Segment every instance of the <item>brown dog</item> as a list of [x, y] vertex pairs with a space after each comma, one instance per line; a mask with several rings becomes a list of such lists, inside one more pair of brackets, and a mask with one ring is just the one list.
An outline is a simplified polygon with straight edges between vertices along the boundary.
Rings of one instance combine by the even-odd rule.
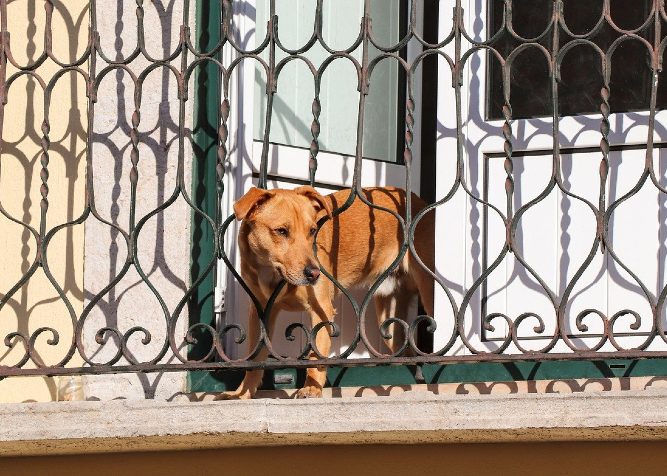
[[[333, 320], [335, 313], [333, 302], [337, 289], [329, 279], [320, 277], [318, 262], [346, 288], [372, 285], [397, 257], [403, 240], [403, 231], [397, 219], [389, 213], [370, 207], [356, 197], [352, 205], [334, 218], [331, 212], [345, 203], [351, 192], [347, 189], [324, 197], [311, 187], [303, 186], [293, 190], [264, 190], [253, 188], [234, 204], [236, 219], [242, 220], [238, 240], [241, 256], [241, 275], [263, 307], [281, 280], [288, 282], [276, 300], [268, 320], [271, 324], [280, 310], [308, 312], [314, 326], [321, 322]], [[396, 270], [385, 279], [374, 295], [378, 319], [381, 323], [390, 316], [405, 317], [412, 296], [418, 291], [427, 314], [433, 316], [433, 279], [408, 252]], [[434, 266], [434, 217], [430, 212], [419, 222], [415, 235], [415, 249], [426, 266], [432, 270]], [[375, 205], [391, 210], [405, 218], [406, 194], [399, 188], [372, 188], [362, 190], [367, 200]], [[326, 378], [326, 368], [308, 368], [305, 386], [297, 392], [297, 397], [320, 397]], [[262, 380], [263, 371], [248, 371], [237, 391], [224, 393], [223, 398], [252, 398]], [[328, 356], [332, 340], [325, 328], [315, 336], [315, 344], [322, 355]], [[251, 305], [248, 331], [250, 344], [255, 346], [258, 336], [258, 316], [255, 307]], [[330, 216], [317, 235], [317, 259], [312, 251], [318, 220], [325, 215]], [[412, 194], [412, 216], [425, 207], [425, 202]], [[263, 360], [268, 356], [265, 348], [256, 359]]]

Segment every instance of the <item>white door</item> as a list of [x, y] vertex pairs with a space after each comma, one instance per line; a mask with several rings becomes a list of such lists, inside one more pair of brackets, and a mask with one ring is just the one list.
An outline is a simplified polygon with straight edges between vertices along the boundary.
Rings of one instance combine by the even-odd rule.
[[[316, 100], [314, 76], [307, 62], [297, 59], [281, 64], [286, 57], [307, 45], [314, 33], [317, 0], [275, 0], [275, 14], [278, 19], [278, 37], [280, 45], [276, 46], [275, 63], [279, 70], [273, 103], [268, 143], [267, 188], [292, 188], [309, 182], [313, 162], [311, 150], [316, 150], [315, 186], [323, 194], [351, 186], [354, 172], [359, 96], [357, 71], [350, 59], [340, 58], [330, 63], [322, 75], [319, 94]], [[373, 73], [366, 106], [361, 182], [363, 186], [405, 186], [405, 168], [397, 159], [403, 155], [402, 144], [396, 139], [403, 136], [404, 99], [400, 93], [405, 84], [399, 77], [398, 63], [393, 60], [382, 60]], [[243, 98], [243, 119], [237, 126], [245, 132], [247, 153], [232, 152], [236, 162], [235, 183], [230, 184], [236, 191], [226, 201], [228, 205], [250, 187], [258, 184], [264, 144], [267, 109], [266, 76], [264, 69], [247, 60], [239, 93]], [[364, 0], [324, 0], [322, 11], [322, 38], [331, 50], [349, 50], [359, 36], [364, 12]], [[407, 13], [405, 0], [372, 0], [370, 13], [373, 19], [373, 35], [384, 46], [396, 45]], [[271, 1], [256, 0], [245, 7], [255, 12], [254, 21], [237, 22], [241, 38], [247, 39], [247, 48], [261, 46], [267, 34], [267, 23], [271, 17]], [[226, 324], [238, 318], [243, 322], [247, 313], [248, 297], [224, 268], [220, 271], [218, 289], [226, 289]], [[340, 298], [337, 303], [337, 322], [341, 328], [341, 336], [334, 341], [332, 355], [343, 352], [356, 333], [356, 316], [348, 300]], [[297, 356], [303, 343], [297, 331], [295, 342], [289, 342], [283, 333], [290, 323], [301, 322], [310, 327], [308, 316], [282, 312], [276, 327], [275, 348], [284, 355]], [[330, 54], [317, 40], [314, 45], [299, 54], [311, 62], [318, 69]], [[412, 189], [419, 193], [419, 140], [411, 144], [414, 151]], [[376, 348], [383, 349], [371, 307], [367, 314]], [[359, 63], [362, 59], [362, 45], [349, 52]], [[415, 115], [420, 113], [419, 87], [415, 91]], [[369, 51], [370, 61], [381, 52], [371, 45]], [[260, 55], [269, 64], [269, 47]], [[236, 236], [236, 229], [229, 229], [227, 237]], [[353, 356], [366, 355], [362, 347]], [[407, 56], [415, 55], [410, 45]], [[356, 293], [357, 300], [363, 299], [363, 293]], [[415, 76], [415, 84], [419, 84], [420, 76]], [[417, 127], [415, 137], [421, 136]]]
[[[572, 344], [579, 348], [593, 348], [603, 338], [604, 320], [619, 316], [613, 327], [618, 345], [628, 349], [643, 343], [653, 323], [651, 304], [665, 287], [666, 214], [665, 197], [644, 173], [647, 153], [651, 68], [646, 46], [638, 41], [623, 42], [611, 58], [611, 83], [605, 86], [600, 57], [592, 46], [578, 45], [559, 57], [562, 78], [558, 84], [560, 117], [554, 130], [551, 100], [551, 82], [546, 57], [553, 42], [553, 29], [549, 25], [559, 2], [550, 0], [514, 1], [511, 19], [514, 32], [529, 42], [501, 31], [493, 45], [505, 57], [521, 43], [533, 43], [514, 55], [510, 76], [511, 117], [505, 123], [501, 68], [493, 53], [481, 48], [465, 59], [461, 91], [461, 120], [463, 177], [454, 195], [437, 210], [437, 269], [457, 305], [452, 306], [443, 289], [436, 289], [436, 350], [448, 344], [457, 312], [464, 314], [466, 346], [460, 339], [448, 352], [463, 354], [497, 350], [505, 341], [510, 329], [503, 316], [518, 324], [519, 344], [526, 350], [546, 350], [557, 328], [556, 307], [565, 302], [561, 325]], [[448, 64], [441, 60], [439, 70], [437, 185], [438, 200], [444, 198], [457, 184], [457, 132], [456, 97]], [[501, 0], [461, 0], [464, 30], [476, 42], [488, 40], [501, 30], [505, 2]], [[652, 0], [632, 2], [612, 2], [611, 16], [620, 28], [637, 28], [645, 24], [636, 35], [651, 38]], [[563, 22], [575, 35], [585, 35], [601, 19], [603, 2], [563, 1]], [[595, 209], [612, 210], [607, 237], [615, 255], [598, 247]], [[440, 39], [451, 33], [455, 0], [440, 3]], [[585, 37], [601, 45], [603, 52], [621, 33], [607, 25], [598, 33]], [[655, 148], [653, 169], [664, 188], [666, 167], [664, 149]], [[654, 139], [658, 145], [667, 138], [665, 111], [658, 111]], [[507, 231], [504, 219], [515, 222], [514, 252], [504, 253]], [[600, 111], [610, 105], [604, 97], [608, 92], [611, 109], [608, 135]], [[463, 38], [460, 55], [464, 58], [476, 45]], [[606, 163], [600, 145], [610, 144], [607, 173], [600, 174]], [[558, 27], [561, 47], [575, 39]], [[497, 316], [490, 322], [495, 330], [483, 329], [484, 317]], [[454, 41], [442, 49], [455, 59]], [[570, 352], [562, 341], [552, 351]], [[607, 203], [600, 203], [601, 182]], [[614, 350], [608, 340], [601, 350]], [[506, 352], [520, 352], [513, 343]], [[547, 45], [542, 51], [535, 43]]]

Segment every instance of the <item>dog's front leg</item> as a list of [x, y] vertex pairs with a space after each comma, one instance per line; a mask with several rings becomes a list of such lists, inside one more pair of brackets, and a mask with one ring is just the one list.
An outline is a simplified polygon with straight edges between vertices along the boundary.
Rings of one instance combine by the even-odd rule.
[[[307, 368], [307, 374], [304, 387], [298, 390], [295, 398], [317, 398], [322, 396], [322, 390], [326, 382], [326, 367], [318, 366], [319, 367]], [[313, 328], [320, 323], [332, 321], [335, 313], [335, 311], [329, 298], [326, 303], [320, 303], [316, 308], [309, 311]], [[326, 326], [321, 328], [315, 337], [315, 344], [320, 354], [326, 357], [329, 356], [332, 341], [330, 335], [331, 329]], [[309, 356], [311, 360], [320, 358], [312, 351]]]
[[[223, 392], [220, 396], [221, 399], [252, 399], [262, 382], [264, 370], [253, 370], [251, 371], [246, 371], [244, 378], [238, 388], [234, 391]], [[256, 346], [259, 339], [260, 330], [258, 313], [254, 305], [251, 304], [247, 332], [247, 341], [252, 349]], [[258, 354], [253, 360], [261, 362], [266, 360], [268, 356], [268, 352], [265, 345], [262, 346]], [[270, 325], [276, 320], [274, 319], [276, 311], [272, 309], [271, 316], [268, 320]], [[268, 332], [271, 335], [270, 329]]]

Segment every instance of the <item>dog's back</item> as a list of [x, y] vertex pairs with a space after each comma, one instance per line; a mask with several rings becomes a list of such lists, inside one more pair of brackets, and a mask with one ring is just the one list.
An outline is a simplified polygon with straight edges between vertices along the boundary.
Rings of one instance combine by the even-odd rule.
[[[371, 207], [356, 196], [350, 207], [324, 225], [320, 233], [324, 233], [328, 242], [324, 250], [328, 255], [333, 276], [345, 287], [368, 286], [374, 283], [383, 272], [389, 268], [396, 259], [405, 240], [404, 231], [396, 217], [386, 211]], [[376, 297], [395, 296], [400, 293], [413, 295], [418, 290], [427, 313], [433, 314], [433, 279], [417, 261], [409, 249], [396, 270], [388, 276], [376, 292]], [[406, 219], [406, 192], [399, 188], [387, 187], [383, 188], [368, 188], [363, 190], [365, 199], [374, 206], [394, 212]], [[414, 248], [424, 264], [430, 270], [434, 270], [434, 213], [428, 213], [419, 221], [414, 234]], [[350, 194], [350, 190], [342, 190], [326, 197], [332, 204], [333, 209], [343, 206]], [[422, 199], [413, 193], [411, 197], [411, 216], [415, 216], [427, 205]]]

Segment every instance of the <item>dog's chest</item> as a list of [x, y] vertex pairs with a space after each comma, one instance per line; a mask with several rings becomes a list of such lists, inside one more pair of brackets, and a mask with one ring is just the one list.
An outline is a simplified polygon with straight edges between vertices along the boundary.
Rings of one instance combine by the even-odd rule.
[[280, 282], [280, 278], [277, 274], [272, 268], [266, 267], [261, 267], [257, 269], [257, 277], [256, 282], [262, 296], [268, 299], [272, 294]]

